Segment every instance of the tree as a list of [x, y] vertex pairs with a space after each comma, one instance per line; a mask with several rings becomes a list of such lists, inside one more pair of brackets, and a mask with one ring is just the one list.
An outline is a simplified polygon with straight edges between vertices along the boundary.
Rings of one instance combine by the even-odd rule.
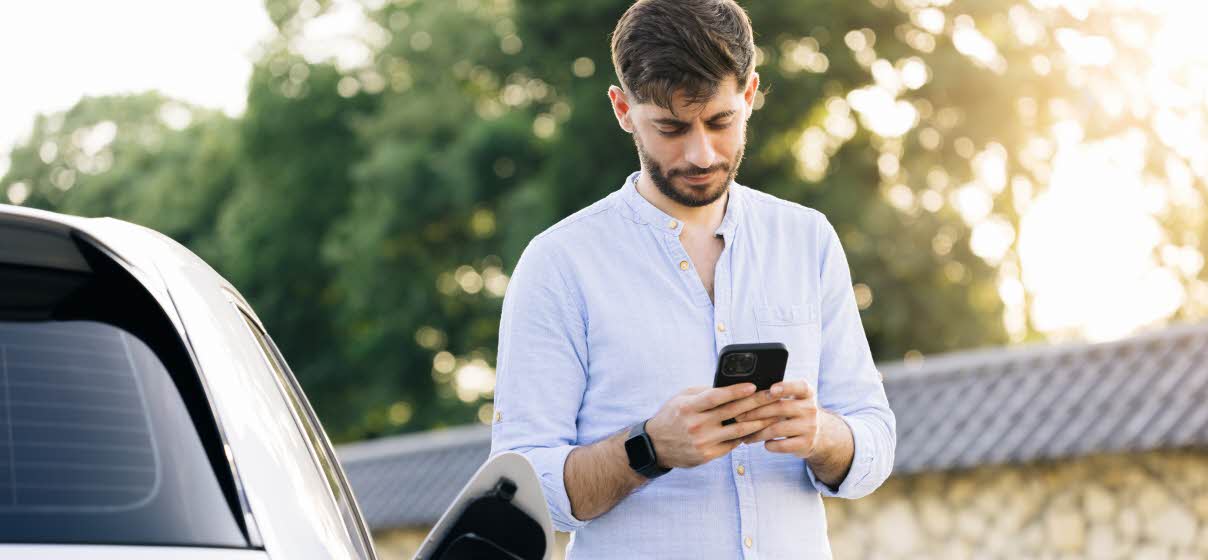
[[[85, 100], [65, 114], [40, 118], [29, 141], [15, 148], [0, 190], [16, 203], [87, 215], [111, 215], [162, 230], [198, 252], [246, 295], [277, 340], [334, 439], [348, 440], [489, 419], [500, 300], [518, 256], [534, 234], [612, 191], [638, 164], [632, 140], [616, 127], [605, 92], [614, 82], [607, 39], [629, 0], [479, 0], [373, 3], [359, 34], [364, 60], [327, 59], [307, 49], [313, 22], [354, 4], [307, 0], [266, 0], [278, 34], [264, 45], [250, 82], [247, 113], [237, 120], [150, 94]], [[837, 3], [797, 0], [743, 3], [754, 23], [762, 84], [739, 182], [823, 211], [839, 231], [853, 271], [855, 291], [874, 356], [880, 361], [1047, 336], [1034, 321], [1032, 294], [1022, 288], [1021, 222], [1071, 147], [1116, 142], [1133, 151], [1134, 173], [1170, 201], [1153, 214], [1162, 226], [1156, 259], [1177, 274], [1189, 297], [1175, 316], [1190, 319], [1208, 314], [1208, 288], [1200, 247], [1205, 228], [1203, 190], [1208, 174], [1202, 103], [1158, 103], [1123, 79], [1134, 74], [1193, 100], [1191, 62], [1150, 64], [1144, 40], [1170, 24], [1140, 6], [1087, 11], [1032, 3], [905, 0]]]
[[84, 99], [65, 113], [37, 118], [29, 139], [12, 149], [10, 169], [1, 180], [12, 202], [73, 214], [118, 216], [160, 231], [191, 247], [204, 258], [215, 258], [214, 225], [227, 197], [235, 190], [239, 181], [238, 163], [240, 150], [236, 122], [217, 112], [198, 108], [153, 93]]

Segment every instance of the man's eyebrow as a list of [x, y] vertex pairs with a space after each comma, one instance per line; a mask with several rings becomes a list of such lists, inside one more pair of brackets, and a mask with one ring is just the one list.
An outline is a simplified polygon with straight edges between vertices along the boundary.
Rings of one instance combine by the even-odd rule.
[[[657, 124], [676, 126], [683, 126], [688, 124], [687, 122], [672, 118], [659, 118], [652, 121]], [[736, 111], [732, 109], [730, 110], [722, 111], [708, 118], [706, 122], [713, 122], [726, 117], [733, 115]]]

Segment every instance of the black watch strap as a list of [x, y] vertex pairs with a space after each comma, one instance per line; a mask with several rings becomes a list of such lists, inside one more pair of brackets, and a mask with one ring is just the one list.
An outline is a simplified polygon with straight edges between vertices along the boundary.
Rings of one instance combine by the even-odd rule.
[[637, 423], [630, 428], [626, 443], [627, 453], [631, 446], [637, 446], [642, 449], [648, 450], [648, 460], [642, 464], [635, 464], [634, 457], [630, 453], [630, 466], [638, 473], [649, 479], [653, 479], [670, 472], [671, 468], [664, 468], [658, 465], [658, 458], [651, 439], [644, 428], [648, 420]]

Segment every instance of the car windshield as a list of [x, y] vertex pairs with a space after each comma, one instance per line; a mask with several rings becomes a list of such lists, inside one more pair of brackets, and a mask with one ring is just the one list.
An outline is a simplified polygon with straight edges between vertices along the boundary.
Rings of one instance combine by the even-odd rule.
[[163, 362], [147, 344], [121, 327], [90, 320], [0, 321], [0, 542], [104, 543], [244, 547], [248, 544], [224, 495], [181, 393]]

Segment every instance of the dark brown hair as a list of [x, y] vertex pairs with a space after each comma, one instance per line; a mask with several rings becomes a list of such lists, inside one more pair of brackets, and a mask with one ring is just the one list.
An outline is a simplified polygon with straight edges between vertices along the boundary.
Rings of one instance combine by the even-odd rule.
[[751, 24], [746, 12], [732, 0], [638, 0], [621, 16], [611, 37], [612, 62], [621, 85], [634, 103], [651, 102], [674, 113], [672, 102], [674, 92], [682, 90], [689, 105], [705, 103], [716, 94], [721, 82], [731, 75], [736, 78], [740, 90], [747, 84], [755, 62], [755, 49]]

